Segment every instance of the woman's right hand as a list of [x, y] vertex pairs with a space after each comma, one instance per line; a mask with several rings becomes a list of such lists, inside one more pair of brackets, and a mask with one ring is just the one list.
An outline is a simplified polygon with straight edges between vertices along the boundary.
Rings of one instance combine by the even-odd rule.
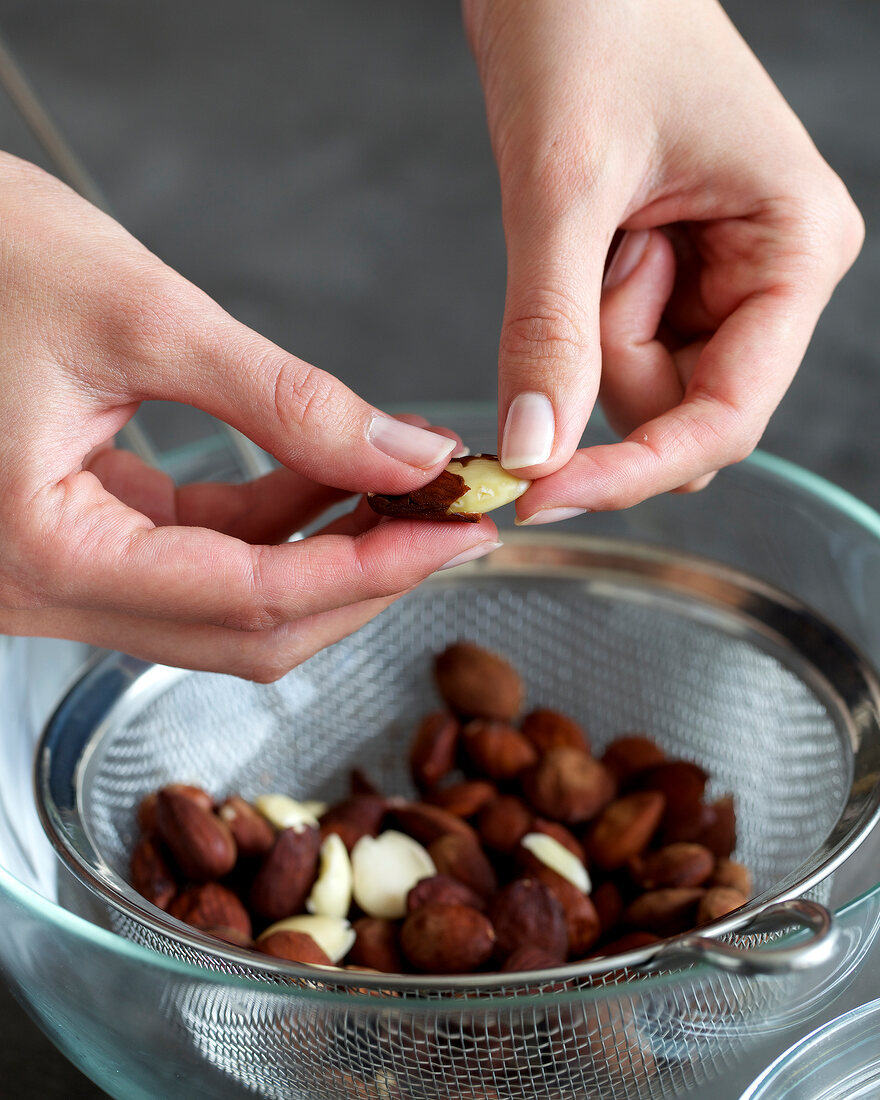
[[[159, 662], [271, 680], [357, 627], [444, 564], [494, 549], [498, 533], [489, 519], [473, 525], [380, 520], [362, 505], [307, 540], [280, 542], [292, 531], [317, 519], [329, 505], [355, 492], [401, 493], [425, 484], [441, 470], [456, 444], [453, 439], [381, 413], [324, 372], [298, 359], [239, 323], [107, 217], [42, 170], [0, 154], [0, 312], [0, 632], [69, 638], [118, 649]], [[176, 489], [166, 476], [112, 446], [113, 437], [146, 399], [192, 404], [232, 425], [278, 459], [283, 468], [243, 486], [203, 484]]]

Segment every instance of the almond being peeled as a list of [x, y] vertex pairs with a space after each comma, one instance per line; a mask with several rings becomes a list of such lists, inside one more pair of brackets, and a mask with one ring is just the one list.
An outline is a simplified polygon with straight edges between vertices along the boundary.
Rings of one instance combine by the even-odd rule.
[[482, 514], [512, 502], [524, 493], [532, 482], [514, 476], [505, 471], [496, 456], [479, 454], [452, 460], [434, 480], [421, 488], [401, 495], [368, 494], [367, 499], [371, 508], [379, 514], [400, 518], [478, 522]]

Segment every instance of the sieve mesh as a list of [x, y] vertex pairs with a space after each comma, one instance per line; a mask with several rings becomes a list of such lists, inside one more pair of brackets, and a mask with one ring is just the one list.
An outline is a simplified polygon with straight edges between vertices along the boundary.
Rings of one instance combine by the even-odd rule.
[[[441, 576], [399, 601], [351, 637], [321, 652], [273, 686], [252, 685], [230, 677], [152, 669], [138, 675], [87, 734], [74, 772], [76, 824], [60, 847], [76, 867], [85, 847], [99, 854], [92, 863], [113, 927], [128, 938], [197, 965], [257, 980], [258, 985], [175, 983], [161, 1009], [207, 1062], [260, 1097], [311, 1100], [448, 1100], [512, 1100], [678, 1096], [723, 1073], [764, 1020], [785, 1018], [788, 981], [716, 973], [671, 987], [653, 987], [625, 967], [565, 977], [488, 976], [485, 987], [432, 978], [406, 987], [357, 989], [357, 976], [344, 971], [320, 981], [214, 954], [185, 935], [173, 936], [114, 901], [112, 874], [126, 879], [136, 808], [143, 795], [167, 782], [192, 781], [219, 795], [238, 791], [248, 798], [267, 790], [330, 800], [347, 794], [351, 766], [360, 766], [388, 793], [411, 794], [406, 751], [418, 719], [438, 704], [431, 681], [432, 655], [455, 640], [470, 639], [506, 655], [525, 677], [528, 707], [548, 706], [570, 714], [589, 730], [596, 751], [621, 732], [646, 730], [672, 755], [696, 760], [713, 776], [709, 794], [733, 793], [738, 815], [738, 856], [753, 869], [758, 891], [772, 892], [810, 871], [853, 797], [854, 755], [862, 735], [846, 698], [849, 651], [833, 637], [829, 648], [846, 665], [839, 682], [830, 682], [809, 656], [817, 627], [808, 616], [787, 631], [789, 608], [742, 589], [707, 565], [648, 553], [645, 562], [598, 540], [582, 540], [564, 552], [516, 550]], [[45, 818], [64, 832], [65, 814]], [[863, 771], [876, 771], [876, 744]]]

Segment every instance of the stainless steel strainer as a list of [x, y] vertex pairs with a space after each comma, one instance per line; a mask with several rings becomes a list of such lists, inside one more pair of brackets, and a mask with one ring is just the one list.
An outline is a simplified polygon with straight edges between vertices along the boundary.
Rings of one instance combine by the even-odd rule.
[[[801, 896], [826, 897], [832, 873], [874, 826], [880, 800], [880, 692], [872, 670], [834, 629], [784, 594], [717, 563], [630, 542], [537, 534], [514, 537], [492, 557], [437, 577], [403, 599], [358, 633], [314, 657], [274, 686], [252, 685], [224, 676], [180, 672], [115, 655], [92, 669], [61, 705], [44, 733], [37, 760], [37, 792], [44, 823], [65, 864], [104, 902], [112, 928], [144, 945], [230, 975], [228, 983], [209, 988], [175, 984], [161, 1009], [237, 1094], [328, 1100], [356, 1097], [407, 1100], [675, 1096], [721, 1072], [755, 1032], [786, 1020], [795, 990], [834, 970], [827, 911]], [[714, 793], [733, 792], [740, 822], [738, 854], [754, 871], [759, 893], [746, 910], [694, 935], [615, 959], [543, 973], [433, 979], [318, 972], [223, 948], [142, 901], [125, 882], [137, 803], [145, 793], [169, 781], [194, 781], [216, 792], [281, 790], [299, 797], [334, 799], [344, 794], [351, 765], [363, 766], [388, 792], [410, 793], [405, 749], [417, 720], [434, 705], [430, 659], [443, 646], [466, 637], [506, 654], [524, 674], [530, 706], [554, 706], [586, 724], [597, 747], [624, 730], [648, 730], [670, 753], [699, 761], [711, 773]], [[713, 964], [673, 994], [650, 976], [699, 958]], [[772, 921], [808, 925], [812, 934], [781, 950], [766, 942]], [[266, 983], [264, 990], [236, 982], [236, 975]]]

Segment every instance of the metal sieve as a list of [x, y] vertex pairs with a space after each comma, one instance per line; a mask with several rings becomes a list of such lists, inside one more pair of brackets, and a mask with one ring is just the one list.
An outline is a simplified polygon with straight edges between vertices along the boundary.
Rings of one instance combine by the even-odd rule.
[[[834, 973], [834, 936], [824, 907], [833, 872], [871, 830], [880, 806], [880, 691], [872, 670], [835, 629], [785, 594], [716, 562], [625, 540], [519, 533], [490, 557], [434, 578], [347, 639], [318, 654], [275, 685], [254, 685], [229, 677], [172, 670], [115, 654], [93, 667], [64, 700], [44, 732], [37, 759], [37, 793], [44, 825], [63, 861], [103, 903], [112, 928], [141, 944], [229, 975], [229, 982], [206, 988], [177, 983], [160, 1009], [229, 1086], [222, 1094], [329, 1100], [368, 1097], [392, 1100], [673, 1097], [717, 1076], [762, 1029], [787, 1021], [805, 989]], [[125, 882], [137, 804], [145, 793], [165, 783], [191, 780], [217, 793], [280, 790], [297, 797], [335, 799], [345, 794], [351, 765], [363, 767], [388, 793], [411, 793], [405, 750], [418, 719], [437, 703], [429, 676], [432, 655], [455, 639], [469, 639], [505, 654], [522, 672], [530, 706], [556, 707], [586, 725], [597, 749], [623, 731], [646, 730], [671, 754], [699, 761], [712, 777], [709, 794], [734, 793], [739, 821], [738, 855], [754, 872], [758, 892], [747, 908], [701, 931], [626, 955], [546, 972], [434, 978], [317, 971], [223, 947], [142, 901]], [[696, 960], [710, 963], [672, 991], [654, 978]], [[768, 933], [793, 923], [811, 930], [784, 947], [768, 943]]]

